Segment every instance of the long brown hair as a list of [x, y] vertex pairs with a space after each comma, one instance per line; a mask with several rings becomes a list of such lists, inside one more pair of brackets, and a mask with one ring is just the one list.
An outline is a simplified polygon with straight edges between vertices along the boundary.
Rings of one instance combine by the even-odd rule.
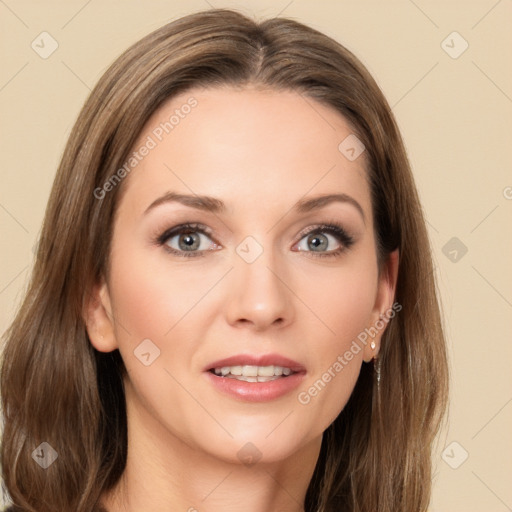
[[[346, 118], [365, 146], [379, 259], [382, 263], [393, 249], [399, 248], [400, 260], [395, 300], [403, 307], [384, 332], [379, 358], [380, 383], [372, 364], [364, 364], [348, 405], [324, 433], [319, 459], [306, 496], [306, 512], [418, 512], [427, 510], [431, 489], [431, 453], [447, 402], [448, 372], [444, 338], [426, 226], [403, 143], [389, 106], [369, 72], [349, 50], [320, 32], [289, 19], [274, 18], [259, 23], [235, 11], [214, 9], [180, 18], [143, 38], [119, 57], [104, 74], [83, 107], [66, 146], [49, 199], [31, 281], [23, 303], [7, 334], [1, 371], [1, 395], [4, 418], [4, 428], [1, 457], [5, 487], [20, 510], [92, 512], [105, 491], [112, 488], [123, 472], [127, 453], [127, 423], [122, 379], [124, 367], [118, 351], [107, 354], [96, 351], [88, 339], [83, 314], [88, 291], [107, 271], [113, 219], [123, 182], [99, 199], [97, 191], [122, 167], [148, 118], [166, 100], [193, 87], [227, 85], [242, 87], [248, 83], [274, 90], [293, 90], [334, 109]], [[58, 452], [58, 461], [44, 470], [32, 460], [32, 451], [45, 441]]]

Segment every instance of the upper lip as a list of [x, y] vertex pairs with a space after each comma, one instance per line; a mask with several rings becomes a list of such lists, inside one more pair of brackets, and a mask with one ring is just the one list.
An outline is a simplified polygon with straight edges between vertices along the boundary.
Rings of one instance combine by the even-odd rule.
[[258, 355], [250, 354], [238, 354], [209, 363], [204, 369], [204, 371], [209, 371], [213, 369], [232, 366], [243, 366], [247, 365], [254, 366], [279, 366], [288, 368], [295, 372], [305, 372], [305, 367], [298, 362], [278, 354], [262, 354]]

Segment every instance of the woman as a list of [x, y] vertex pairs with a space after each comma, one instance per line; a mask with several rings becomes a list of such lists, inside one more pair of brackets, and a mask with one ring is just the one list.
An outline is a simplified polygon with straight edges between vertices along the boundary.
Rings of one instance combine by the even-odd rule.
[[127, 50], [105, 73], [84, 106], [68, 142], [51, 192], [30, 287], [6, 338], [1, 380], [4, 427], [1, 455], [5, 485], [18, 511], [92, 511], [243, 510], [406, 512], [427, 510], [430, 496], [432, 446], [445, 410], [447, 391], [446, 353], [425, 223], [401, 138], [388, 104], [367, 70], [348, 50], [321, 33], [291, 20], [272, 19], [259, 23], [231, 10], [212, 10], [180, 18], [149, 35]]

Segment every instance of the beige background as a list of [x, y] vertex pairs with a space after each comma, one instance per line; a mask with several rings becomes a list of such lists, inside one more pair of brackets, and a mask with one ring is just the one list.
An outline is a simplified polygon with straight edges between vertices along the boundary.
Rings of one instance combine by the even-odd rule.
[[[512, 2], [508, 0], [449, 1], [403, 0], [381, 2], [281, 0], [277, 1], [109, 1], [92, 0], [52, 1], [0, 0], [0, 111], [1, 115], [0, 218], [0, 332], [6, 329], [22, 296], [33, 260], [33, 251], [54, 175], [70, 129], [85, 98], [109, 63], [134, 41], [168, 21], [208, 7], [233, 7], [259, 18], [281, 15], [302, 21], [330, 35], [356, 53], [374, 75], [393, 108], [405, 140], [427, 216], [445, 314], [452, 373], [451, 405], [448, 425], [439, 440], [431, 511], [502, 512], [512, 509], [512, 385], [511, 381], [512, 245], [512, 157], [509, 149], [512, 124], [512, 73], [510, 65], [512, 50]], [[58, 42], [58, 49], [45, 60], [30, 45], [45, 30]], [[461, 244], [468, 248], [462, 255]]]

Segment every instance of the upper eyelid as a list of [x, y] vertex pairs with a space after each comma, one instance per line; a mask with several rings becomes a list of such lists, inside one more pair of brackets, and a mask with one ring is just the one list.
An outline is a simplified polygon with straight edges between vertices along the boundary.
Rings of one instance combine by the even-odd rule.
[[[191, 222], [189, 223], [185, 222], [164, 230], [161, 236], [168, 234], [179, 234], [182, 230], [186, 230], [188, 229], [192, 231], [197, 230], [195, 231], [201, 232], [209, 236], [213, 236], [213, 230], [206, 225], [202, 224], [203, 223]], [[313, 232], [317, 230], [328, 230], [330, 225], [336, 226], [340, 229], [347, 231], [340, 223], [331, 221], [332, 222], [325, 222], [313, 223], [312, 225], [302, 229], [299, 231], [298, 235], [303, 235], [307, 233]]]
[[203, 233], [208, 236], [213, 236], [213, 230], [207, 226], [201, 223], [191, 222], [189, 223], [185, 222], [176, 225], [170, 228], [164, 230], [157, 238], [161, 239], [165, 237], [168, 238], [182, 233], [182, 231], [189, 230], [193, 232], [199, 232]]

